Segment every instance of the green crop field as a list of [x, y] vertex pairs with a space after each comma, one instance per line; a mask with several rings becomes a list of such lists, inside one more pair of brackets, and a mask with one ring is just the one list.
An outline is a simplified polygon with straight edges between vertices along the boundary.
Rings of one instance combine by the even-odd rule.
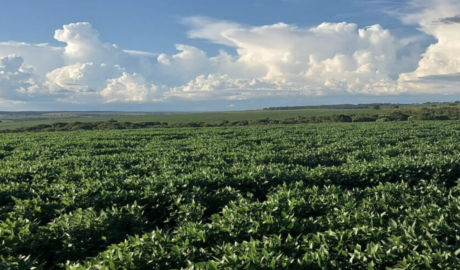
[[458, 269], [460, 258], [460, 123], [455, 121], [281, 125], [263, 126], [96, 131], [82, 131], [0, 134], [0, 269]]

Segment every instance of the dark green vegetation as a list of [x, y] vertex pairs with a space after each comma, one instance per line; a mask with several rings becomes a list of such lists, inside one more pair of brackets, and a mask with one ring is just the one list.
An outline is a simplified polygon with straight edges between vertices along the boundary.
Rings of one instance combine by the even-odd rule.
[[[349, 122], [377, 122], [400, 121], [440, 120], [460, 120], [460, 107], [454, 106], [450, 107], [428, 108], [397, 109], [382, 110], [374, 109], [380, 113], [366, 113], [362, 113], [336, 114], [329, 115], [324, 114], [289, 117], [282, 120], [266, 118], [262, 119], [252, 120], [250, 116], [254, 116], [254, 112], [246, 114], [250, 119], [237, 120], [235, 121], [223, 120], [217, 124], [215, 121], [206, 122], [200, 121], [191, 122], [171, 123], [154, 121], [142, 122], [120, 122], [114, 119], [103, 121], [77, 122], [58, 122], [47, 124], [36, 125], [28, 127], [23, 127], [11, 130], [5, 129], [0, 131], [6, 133], [10, 132], [63, 131], [90, 130], [138, 129], [147, 128], [172, 128], [195, 127], [212, 127], [235, 126], [271, 125], [284, 124], [326, 123]], [[223, 116], [221, 112], [216, 119]], [[305, 111], [293, 111], [296, 113]], [[338, 112], [336, 109], [331, 112]], [[278, 112], [278, 116], [283, 115]]]
[[460, 263], [460, 123], [452, 121], [407, 122], [221, 127], [202, 129], [167, 129], [0, 134], [0, 269], [30, 269], [34, 267], [46, 269], [369, 269], [456, 269]]
[[337, 114], [381, 114], [391, 109], [374, 110], [371, 108], [367, 109], [349, 109], [345, 110], [339, 109], [314, 109], [292, 110], [285, 111], [281, 110], [272, 111], [267, 110], [221, 112], [180, 113], [149, 113], [109, 112], [42, 112], [21, 112], [6, 114], [0, 113], [0, 130], [36, 127], [38, 125], [50, 125], [57, 122], [64, 123], [68, 123], [79, 122], [83, 123], [106, 122], [113, 119], [119, 122], [129, 122], [133, 123], [146, 122], [158, 122], [172, 124], [205, 122], [211, 124], [218, 124], [224, 121], [234, 122], [239, 121], [250, 121], [268, 118], [274, 120], [283, 120], [287, 118], [321, 116], [331, 116]]

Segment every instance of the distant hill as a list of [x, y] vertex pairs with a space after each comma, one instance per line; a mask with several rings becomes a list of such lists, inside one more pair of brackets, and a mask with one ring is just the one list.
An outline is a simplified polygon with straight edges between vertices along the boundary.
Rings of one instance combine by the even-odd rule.
[[324, 105], [300, 106], [289, 106], [273, 107], [263, 108], [263, 110], [293, 110], [314, 109], [341, 109], [345, 110], [354, 109], [361, 109], [384, 108], [412, 107], [429, 106], [434, 106], [432, 107], [441, 106], [439, 107], [448, 106], [457, 106], [460, 102], [459, 100], [454, 102], [429, 102], [421, 104], [417, 103], [411, 104], [387, 103], [380, 103], [358, 104], [346, 104]]

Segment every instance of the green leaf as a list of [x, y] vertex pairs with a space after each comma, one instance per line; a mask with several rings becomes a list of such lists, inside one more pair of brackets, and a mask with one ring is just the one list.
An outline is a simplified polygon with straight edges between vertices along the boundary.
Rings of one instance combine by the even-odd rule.
[[209, 261], [208, 264], [210, 268], [210, 269], [215, 270], [219, 269], [218, 268], [219, 263], [214, 261]]
[[397, 225], [396, 221], [395, 221], [392, 219], [389, 220], [389, 225], [392, 227], [390, 228], [397, 229], [398, 226]]
[[177, 253], [175, 254], [179, 256], [181, 255], [181, 251], [179, 246], [176, 245], [172, 247], [172, 251], [175, 253]]

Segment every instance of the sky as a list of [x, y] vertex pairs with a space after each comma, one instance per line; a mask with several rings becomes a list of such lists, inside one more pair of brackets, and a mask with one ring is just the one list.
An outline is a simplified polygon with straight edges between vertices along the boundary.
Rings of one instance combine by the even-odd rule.
[[133, 111], [202, 111], [259, 109], [264, 107], [376, 102], [411, 103], [434, 101], [451, 101], [460, 99], [460, 0], [242, 0], [222, 1], [200, 0], [78, 0], [49, 0], [45, 1], [25, 0], [2, 0], [0, 4], [0, 110], [110, 110]]

